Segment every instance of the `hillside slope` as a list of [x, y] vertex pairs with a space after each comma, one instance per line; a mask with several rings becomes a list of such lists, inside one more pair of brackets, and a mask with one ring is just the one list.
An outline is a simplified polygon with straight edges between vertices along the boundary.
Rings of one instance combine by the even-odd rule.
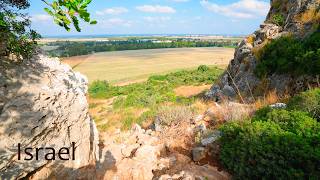
[[[288, 37], [298, 42], [316, 32], [319, 33], [320, 13], [320, 0], [271, 0], [271, 8], [264, 23], [260, 27], [260, 28], [241, 42], [236, 50], [234, 57], [224, 74], [220, 77], [220, 82], [212, 87], [210, 92], [207, 95], [212, 98], [220, 98], [225, 95], [229, 96], [237, 94], [241, 96], [241, 98], [251, 100], [256, 96], [260, 96], [265, 94], [271, 90], [276, 90], [279, 94], [288, 93], [293, 93], [305, 90], [309, 87], [315, 85], [319, 86], [319, 76], [320, 72], [319, 67], [313, 67], [316, 73], [310, 74], [306, 73], [294, 74], [282, 71], [273, 72], [272, 68], [275, 69], [286, 64], [282, 62], [274, 65], [273, 67], [267, 67], [271, 73], [258, 76], [259, 72], [255, 69], [267, 54], [263, 54], [267, 45], [277, 40], [280, 42], [273, 47], [278, 49], [283, 37]], [[295, 56], [293, 55], [292, 62], [289, 58], [289, 63], [299, 69], [294, 63]], [[319, 66], [319, 54], [315, 62]], [[317, 49], [319, 44], [316, 44], [311, 47]], [[283, 61], [278, 59], [274, 58], [270, 61]], [[281, 53], [287, 53], [290, 49], [285, 50]], [[270, 64], [274, 62], [267, 62]]]

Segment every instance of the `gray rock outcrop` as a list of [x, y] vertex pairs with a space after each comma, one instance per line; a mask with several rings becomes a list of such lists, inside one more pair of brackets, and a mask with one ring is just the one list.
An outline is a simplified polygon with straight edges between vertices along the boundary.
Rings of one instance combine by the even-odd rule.
[[[284, 74], [285, 75], [274, 74], [264, 79], [260, 79], [255, 75], [254, 71], [258, 61], [254, 51], [261, 48], [268, 42], [278, 38], [284, 35], [290, 34], [297, 37], [302, 38], [315, 31], [315, 24], [320, 22], [320, 18], [314, 22], [301, 20], [302, 14], [315, 10], [319, 11], [320, 1], [318, 0], [290, 0], [283, 2], [279, 0], [271, 0], [271, 8], [264, 23], [260, 27], [257, 31], [250, 35], [239, 44], [235, 51], [234, 58], [230, 63], [227, 69], [220, 79], [219, 83], [214, 85], [207, 94], [208, 97], [217, 101], [221, 99], [221, 95], [229, 97], [233, 97], [235, 92], [243, 97], [247, 97], [258, 96], [268, 90], [275, 90], [280, 94], [287, 92], [297, 92], [305, 90], [309, 84], [314, 84], [319, 82], [319, 76], [315, 77], [306, 76], [294, 77]], [[284, 25], [281, 26], [274, 23], [272, 19], [275, 14], [279, 14], [284, 17]]]
[[[85, 77], [78, 73], [73, 72], [69, 66], [61, 64], [60, 60], [39, 55], [32, 59], [19, 64], [1, 64], [0, 69], [0, 173], [1, 179], [18, 179], [26, 177], [30, 179], [46, 179], [50, 177], [68, 179], [74, 179], [82, 176], [79, 169], [87, 168], [95, 164], [98, 148], [98, 134], [94, 122], [90, 118], [88, 112], [88, 104], [86, 99], [87, 87], [87, 81]], [[39, 151], [38, 160], [34, 157], [30, 161], [24, 160], [27, 154], [21, 153], [20, 161], [18, 158], [18, 144], [21, 143], [21, 149], [27, 148], [33, 148], [33, 156], [36, 148], [50, 147], [58, 150], [63, 147], [71, 148], [73, 141], [75, 144], [75, 160], [64, 161], [56, 159], [57, 160], [48, 161], [44, 159], [45, 151]]]

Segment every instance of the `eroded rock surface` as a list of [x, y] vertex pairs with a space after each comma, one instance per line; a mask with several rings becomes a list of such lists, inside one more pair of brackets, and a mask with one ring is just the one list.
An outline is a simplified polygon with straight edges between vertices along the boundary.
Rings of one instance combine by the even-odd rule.
[[[229, 174], [220, 170], [216, 167], [208, 165], [202, 165], [198, 164], [191, 159], [192, 155], [192, 149], [187, 149], [182, 142], [186, 141], [185, 137], [180, 135], [180, 140], [170, 135], [170, 131], [178, 130], [174, 127], [162, 127], [166, 129], [166, 136], [159, 132], [152, 131], [151, 133], [142, 129], [137, 124], [130, 132], [121, 132], [114, 134], [102, 134], [103, 139], [101, 139], [102, 146], [99, 153], [99, 160], [97, 163], [97, 179], [106, 179], [104, 180], [115, 179], [124, 180], [131, 179], [144, 180], [159, 179], [163, 180], [180, 179], [206, 179], [218, 180], [229, 179], [231, 178]], [[194, 125], [191, 125], [187, 120], [183, 123], [188, 124], [191, 129], [195, 130]], [[207, 156], [207, 152], [202, 152], [201, 156]], [[181, 130], [185, 130], [185, 126], [181, 125], [180, 124]], [[208, 151], [208, 149], [201, 147], [204, 151]], [[195, 132], [190, 131], [190, 135]], [[200, 147], [195, 147], [199, 149]]]
[[[61, 64], [59, 60], [39, 55], [34, 58], [19, 65], [4, 65], [0, 67], [0, 140], [0, 179], [13, 179], [27, 177], [31, 179], [44, 179], [52, 177], [58, 178], [71, 179], [77, 178], [81, 176], [79, 169], [94, 165], [97, 156], [98, 134], [94, 123], [90, 118], [88, 112], [88, 106], [86, 98], [87, 88], [87, 81], [85, 77], [78, 73], [73, 72], [69, 66]], [[39, 159], [34, 158], [28, 161], [24, 160], [25, 154], [20, 155], [22, 160], [18, 160], [18, 143], [21, 143], [22, 149], [27, 147], [34, 148], [51, 147], [57, 150], [63, 147], [71, 147], [74, 141], [76, 148], [74, 161], [63, 161], [57, 160], [48, 162], [44, 158], [44, 151], [39, 151]]]
[[[319, 76], [315, 77], [306, 76], [294, 77], [285, 74], [283, 75], [274, 74], [263, 79], [259, 79], [254, 72], [256, 66], [258, 62], [255, 52], [256, 51], [261, 48], [268, 42], [288, 34], [301, 38], [306, 36], [315, 31], [316, 23], [320, 22], [319, 18], [316, 22], [300, 20], [303, 14], [315, 10], [319, 10], [320, 2], [319, 0], [289, 0], [287, 1], [271, 0], [271, 8], [264, 23], [260, 25], [260, 28], [241, 42], [236, 49], [234, 56], [225, 72], [221, 77], [219, 83], [214, 85], [207, 94], [208, 97], [218, 101], [224, 98], [233, 98], [236, 94], [248, 102], [251, 97], [260, 95], [267, 90], [275, 90], [280, 94], [292, 91], [293, 92], [297, 92], [305, 90], [311, 84], [318, 84], [319, 80]], [[283, 16], [285, 20], [283, 26], [279, 26], [272, 21], [273, 15], [279, 15]]]

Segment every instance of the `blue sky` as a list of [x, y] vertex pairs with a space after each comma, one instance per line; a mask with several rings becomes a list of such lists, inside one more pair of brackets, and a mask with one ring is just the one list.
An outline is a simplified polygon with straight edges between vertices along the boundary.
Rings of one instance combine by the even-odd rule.
[[263, 21], [269, 9], [269, 0], [93, 0], [89, 7], [92, 18], [98, 21], [98, 25], [92, 25], [82, 24], [82, 32], [78, 33], [74, 31], [68, 32], [54, 24], [51, 17], [43, 11], [44, 5], [40, 0], [31, 0], [31, 6], [28, 10], [29, 14], [32, 18], [32, 27], [44, 36], [49, 35], [85, 35], [108, 34], [243, 34], [248, 34], [253, 32]]

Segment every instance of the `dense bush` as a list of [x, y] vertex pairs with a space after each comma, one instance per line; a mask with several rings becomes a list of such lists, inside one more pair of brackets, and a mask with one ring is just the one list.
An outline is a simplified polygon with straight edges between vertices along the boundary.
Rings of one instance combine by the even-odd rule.
[[284, 74], [289, 73], [293, 75], [315, 75], [319, 74], [320, 70], [320, 32], [319, 30], [310, 36], [303, 40], [297, 39], [291, 36], [287, 36], [274, 40], [270, 43], [265, 46], [261, 51], [261, 56], [257, 65], [255, 72], [258, 77], [263, 77], [266, 75], [270, 75], [274, 73], [280, 74]]
[[165, 75], [159, 75], [151, 76], [146, 82], [140, 83], [136, 83], [124, 86], [113, 86], [104, 81], [97, 81], [92, 83], [89, 88], [89, 92], [91, 97], [96, 98], [110, 98], [115, 96], [119, 96], [114, 103], [114, 107], [152, 107], [157, 104], [164, 102], [175, 102], [185, 104], [191, 103], [192, 99], [181, 97], [176, 96], [174, 92], [174, 88], [183, 85], [191, 85], [212, 84], [218, 77], [222, 71], [214, 67], [210, 68], [206, 66], [201, 66], [195, 70], [184, 70], [172, 73]]
[[300, 110], [308, 112], [312, 117], [317, 118], [320, 123], [320, 88], [318, 88], [316, 89], [307, 91], [300, 94], [290, 99], [289, 103], [288, 104], [288, 108], [294, 110]]
[[298, 111], [276, 110], [272, 110], [268, 108], [264, 108], [263, 110], [259, 111], [255, 117], [251, 120], [240, 122], [233, 122], [224, 125], [221, 129], [223, 135], [220, 140], [221, 144], [221, 160], [225, 167], [231, 171], [235, 178], [244, 179], [320, 179], [320, 124], [314, 119], [310, 117], [306, 113]]

